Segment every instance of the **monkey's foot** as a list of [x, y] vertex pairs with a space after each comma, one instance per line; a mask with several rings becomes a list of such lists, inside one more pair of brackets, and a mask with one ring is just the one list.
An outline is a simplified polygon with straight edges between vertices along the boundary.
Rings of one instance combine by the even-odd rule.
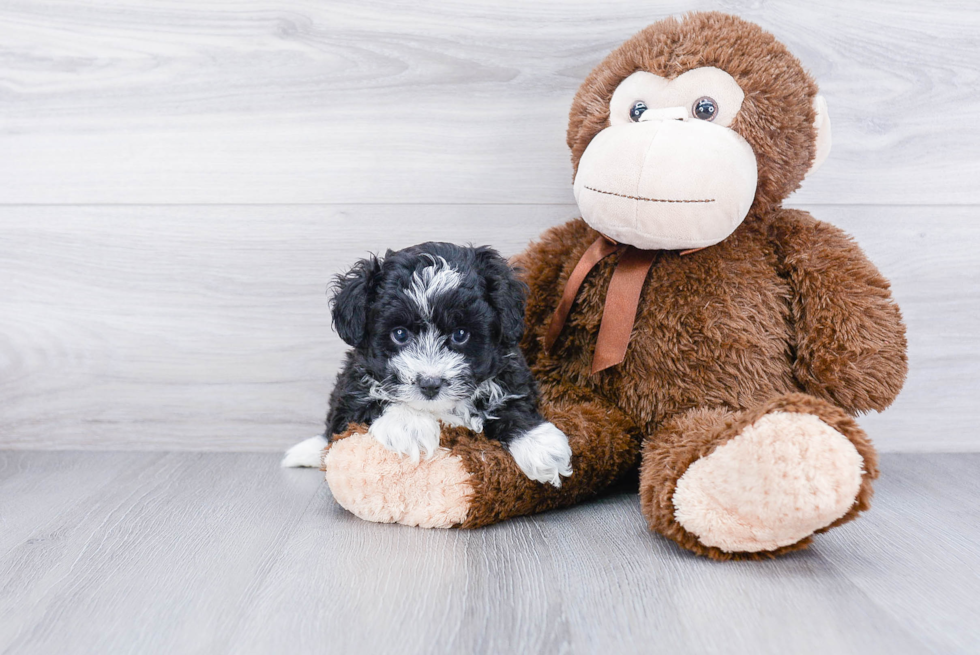
[[458, 526], [466, 520], [473, 494], [471, 478], [460, 457], [443, 448], [438, 449], [431, 457], [418, 462], [387, 449], [366, 431], [353, 433], [332, 443], [323, 460], [326, 480], [336, 501], [347, 510], [362, 519], [375, 522], [396, 523], [427, 528], [448, 528]]
[[704, 545], [730, 553], [772, 551], [798, 543], [845, 516], [853, 507], [861, 489], [864, 473], [864, 461], [852, 441], [814, 414], [774, 410], [761, 416], [706, 456], [694, 461], [678, 480], [672, 498], [677, 522]]

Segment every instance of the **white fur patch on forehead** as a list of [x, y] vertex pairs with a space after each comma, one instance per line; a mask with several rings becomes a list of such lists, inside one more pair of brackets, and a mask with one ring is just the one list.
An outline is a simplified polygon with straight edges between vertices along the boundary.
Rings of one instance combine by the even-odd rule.
[[407, 294], [417, 306], [422, 316], [426, 319], [431, 319], [432, 309], [431, 301], [439, 295], [453, 289], [458, 288], [462, 280], [462, 275], [448, 264], [444, 258], [425, 255], [433, 262], [414, 273], [410, 285], [406, 290]]

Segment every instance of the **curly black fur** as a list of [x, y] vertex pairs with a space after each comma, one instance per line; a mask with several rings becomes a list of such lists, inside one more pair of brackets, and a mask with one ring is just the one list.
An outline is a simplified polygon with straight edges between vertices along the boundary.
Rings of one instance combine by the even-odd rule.
[[[396, 252], [388, 251], [382, 260], [373, 256], [360, 260], [345, 274], [337, 277], [333, 284], [332, 315], [335, 330], [353, 348], [348, 352], [330, 398], [330, 408], [326, 423], [326, 438], [343, 432], [351, 422], [370, 424], [381, 415], [389, 404], [403, 399], [405, 383], [409, 386], [416, 381], [400, 379], [395, 369], [399, 353], [404, 357], [406, 345], [399, 344], [391, 337], [394, 329], [403, 327], [418, 339], [429, 330], [436, 331], [442, 340], [436, 356], [446, 356], [457, 362], [464, 362], [458, 379], [447, 381], [466, 410], [460, 409], [462, 415], [472, 415], [488, 437], [505, 443], [544, 422], [537, 409], [538, 388], [518, 346], [524, 330], [525, 285], [517, 279], [514, 271], [496, 251], [488, 247], [467, 247], [431, 241]], [[433, 295], [427, 313], [410, 291], [428, 268], [442, 269], [442, 262], [458, 274], [446, 289]], [[465, 330], [469, 336], [464, 344], [453, 343], [450, 338], [455, 330]], [[387, 391], [388, 385], [401, 384], [399, 393]], [[417, 404], [423, 407], [427, 404], [419, 398]]]

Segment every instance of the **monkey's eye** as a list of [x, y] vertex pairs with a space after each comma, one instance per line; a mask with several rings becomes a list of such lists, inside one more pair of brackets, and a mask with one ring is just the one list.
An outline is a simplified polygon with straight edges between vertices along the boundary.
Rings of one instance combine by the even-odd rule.
[[412, 335], [410, 331], [403, 327], [397, 327], [391, 331], [390, 335], [393, 342], [398, 345], [406, 345], [411, 341]]
[[648, 108], [643, 101], [638, 101], [633, 104], [630, 110], [630, 120], [633, 122], [638, 122], [641, 116]]
[[457, 328], [459, 329], [454, 330], [451, 336], [451, 340], [453, 344], [458, 345], [463, 345], [468, 341], [470, 337], [470, 332], [462, 328]]
[[710, 121], [716, 117], [718, 109], [715, 100], [709, 97], [700, 97], [694, 104], [692, 108], [692, 113], [694, 117], [701, 120]]

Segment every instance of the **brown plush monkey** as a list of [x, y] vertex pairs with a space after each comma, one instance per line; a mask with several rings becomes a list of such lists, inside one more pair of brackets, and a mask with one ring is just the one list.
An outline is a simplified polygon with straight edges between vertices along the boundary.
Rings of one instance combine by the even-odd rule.
[[336, 440], [323, 457], [327, 479], [338, 503], [364, 519], [433, 527], [474, 527], [587, 499], [639, 468], [641, 508], [651, 528], [690, 550], [718, 559], [770, 556], [806, 547], [815, 534], [850, 520], [868, 507], [877, 470], [875, 450], [852, 416], [889, 406], [903, 385], [907, 367], [904, 327], [886, 281], [847, 235], [801, 211], [782, 208], [781, 202], [826, 155], [830, 137], [826, 108], [813, 80], [783, 45], [754, 24], [720, 13], [698, 13], [650, 25], [610, 54], [586, 79], [573, 101], [567, 137], [575, 170], [575, 192], [583, 217], [550, 230], [516, 259], [530, 288], [524, 352], [542, 387], [543, 414], [570, 437], [573, 471], [560, 488], [528, 480], [500, 445], [461, 429], [445, 429], [440, 453], [419, 465], [388, 452], [355, 425]]

